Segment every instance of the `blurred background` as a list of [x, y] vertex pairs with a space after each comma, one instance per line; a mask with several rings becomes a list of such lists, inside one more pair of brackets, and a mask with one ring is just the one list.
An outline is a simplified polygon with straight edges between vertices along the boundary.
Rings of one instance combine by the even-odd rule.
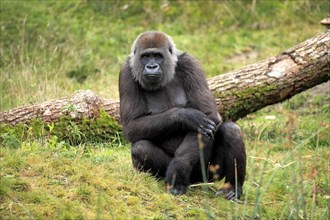
[[286, 1], [269, 0], [265, 1], [250, 0], [242, 1], [132, 1], [114, 0], [110, 1], [92, 0], [68, 1], [41, 1], [0, 0], [0, 23], [1, 33], [0, 37], [1, 101], [1, 111], [15, 107], [43, 101], [68, 95], [79, 89], [90, 89], [103, 97], [118, 99], [117, 81], [120, 69], [130, 51], [131, 44], [139, 33], [149, 30], [161, 30], [172, 36], [178, 48], [190, 53], [199, 59], [209, 77], [224, 73], [279, 53], [325, 30], [319, 23], [329, 12], [329, 2], [325, 0], [310, 1], [306, 0]]

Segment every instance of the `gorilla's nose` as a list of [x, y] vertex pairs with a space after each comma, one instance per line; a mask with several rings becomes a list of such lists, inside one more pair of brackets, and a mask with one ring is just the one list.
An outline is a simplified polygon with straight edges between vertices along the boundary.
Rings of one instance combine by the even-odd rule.
[[156, 63], [152, 63], [154, 64], [147, 64], [145, 68], [147, 73], [151, 74], [155, 74], [155, 73], [159, 72], [160, 68], [160, 66]]

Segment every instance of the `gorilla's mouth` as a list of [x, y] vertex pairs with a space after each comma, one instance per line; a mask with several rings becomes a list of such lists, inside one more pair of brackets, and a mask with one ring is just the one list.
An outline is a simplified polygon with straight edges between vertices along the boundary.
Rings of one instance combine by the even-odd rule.
[[147, 81], [152, 82], [156, 82], [161, 81], [161, 73], [158, 73], [154, 74], [145, 74], [145, 77]]
[[149, 83], [156, 83], [161, 82], [162, 78], [162, 72], [160, 71], [152, 73], [144, 73], [143, 76], [145, 80]]
[[145, 89], [150, 91], [157, 90], [161, 87], [162, 81], [162, 74], [156, 74], [158, 75], [151, 74], [147, 74], [149, 75], [143, 75], [143, 80], [141, 82], [141, 86]]

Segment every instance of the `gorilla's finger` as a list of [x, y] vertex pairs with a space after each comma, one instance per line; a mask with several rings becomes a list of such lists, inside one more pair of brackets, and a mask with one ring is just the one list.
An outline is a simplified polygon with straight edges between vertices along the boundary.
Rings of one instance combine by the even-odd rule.
[[212, 125], [208, 125], [207, 128], [211, 130], [212, 130], [213, 134], [216, 130], [216, 127]]
[[215, 131], [216, 129], [216, 125], [213, 121], [208, 119], [207, 121], [208, 125], [207, 127], [212, 130]]
[[235, 192], [231, 191], [229, 191], [229, 192], [226, 196], [226, 197], [228, 200], [232, 200], [236, 199], [236, 195]]
[[213, 135], [213, 131], [210, 129], [205, 129], [204, 127], [204, 132], [208, 134], [208, 136], [212, 136]]
[[209, 137], [210, 136], [209, 133], [207, 133], [205, 128], [202, 126], [201, 126], [197, 129], [198, 133], [199, 133], [206, 137]]

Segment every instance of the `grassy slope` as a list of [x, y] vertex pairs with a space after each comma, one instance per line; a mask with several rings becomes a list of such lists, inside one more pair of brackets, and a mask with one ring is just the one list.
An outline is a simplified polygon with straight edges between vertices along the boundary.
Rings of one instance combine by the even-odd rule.
[[[244, 204], [233, 203], [214, 197], [210, 192], [199, 187], [193, 188], [187, 195], [176, 197], [166, 194], [163, 181], [157, 181], [147, 174], [135, 172], [131, 167], [129, 148], [121, 143], [83, 143], [73, 147], [60, 140], [25, 140], [16, 149], [8, 137], [1, 148], [0, 219], [31, 218], [71, 219], [152, 218], [230, 218], [234, 217], [293, 218], [307, 217], [318, 219], [329, 217], [329, 147], [330, 143], [329, 130], [329, 91], [323, 89], [301, 94], [282, 104], [268, 107], [239, 121], [245, 135], [248, 154], [248, 173], [243, 200]], [[110, 1], [75, 1], [69, 2], [1, 1], [0, 13], [1, 95], [1, 110], [67, 95], [78, 89], [90, 89], [105, 97], [118, 98], [117, 85], [118, 72], [129, 51], [131, 43], [139, 32], [151, 29], [162, 30], [172, 35], [178, 47], [198, 57], [210, 77], [276, 54], [324, 30], [318, 23], [325, 15], [329, 6], [328, 1], [293, 1], [231, 2], [173, 2], [167, 3], [154, 1], [136, 2]], [[266, 115], [275, 115], [275, 120], [264, 119]], [[2, 140], [10, 134], [1, 134]]]

